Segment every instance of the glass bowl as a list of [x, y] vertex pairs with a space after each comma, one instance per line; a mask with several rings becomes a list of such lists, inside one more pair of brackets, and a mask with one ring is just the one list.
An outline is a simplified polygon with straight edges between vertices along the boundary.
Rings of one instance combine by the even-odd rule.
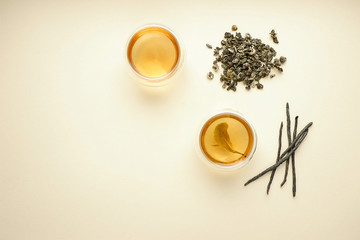
[[[205, 119], [196, 134], [196, 148], [201, 160], [207, 165], [213, 168], [220, 170], [230, 171], [238, 169], [246, 165], [252, 158], [256, 150], [257, 144], [257, 136], [254, 127], [237, 111], [229, 109], [226, 109], [212, 114]], [[240, 148], [243, 150], [236, 151], [236, 148]], [[240, 133], [242, 134], [233, 135], [236, 133]], [[220, 156], [222, 158], [216, 158]]]
[[184, 47], [181, 40], [179, 38], [171, 29], [163, 25], [157, 24], [147, 24], [136, 29], [127, 42], [126, 49], [127, 64], [131, 76], [140, 83], [149, 86], [163, 86], [176, 78], [183, 66], [184, 54]]

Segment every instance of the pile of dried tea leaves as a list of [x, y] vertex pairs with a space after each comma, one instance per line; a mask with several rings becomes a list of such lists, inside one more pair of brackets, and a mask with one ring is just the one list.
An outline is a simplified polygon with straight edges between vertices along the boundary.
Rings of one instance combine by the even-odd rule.
[[[238, 83], [242, 82], [247, 90], [256, 87], [261, 90], [264, 86], [260, 83], [260, 79], [269, 76], [272, 78], [276, 75], [270, 73], [273, 68], [276, 68], [279, 72], [283, 72], [282, 66], [286, 61], [286, 57], [275, 58], [277, 53], [273, 48], [268, 45], [263, 43], [261, 39], [254, 38], [248, 33], [243, 37], [239, 31], [234, 34], [225, 31], [224, 38], [221, 42], [221, 47], [214, 47], [214, 53], [215, 59], [212, 68], [215, 73], [219, 70], [219, 64], [222, 69], [222, 73], [220, 79], [223, 88], [235, 91]], [[274, 42], [278, 42], [276, 34], [273, 29], [270, 34]], [[210, 71], [206, 77], [210, 80], [214, 78], [214, 74]], [[236, 25], [232, 25], [232, 30], [235, 31], [238, 29]], [[205, 45], [210, 49], [213, 49], [209, 43]]]

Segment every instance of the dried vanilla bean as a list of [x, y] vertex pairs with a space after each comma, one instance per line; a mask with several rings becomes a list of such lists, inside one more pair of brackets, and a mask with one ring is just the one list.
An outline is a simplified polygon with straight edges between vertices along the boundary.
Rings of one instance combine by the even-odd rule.
[[[296, 195], [296, 177], [295, 160], [295, 152], [294, 152], [291, 157], [292, 173], [292, 178], [293, 184], [292, 188], [293, 196], [294, 198]], [[298, 119], [298, 116], [295, 117], [295, 122], [293, 136], [293, 140], [296, 136], [297, 132]]]
[[280, 159], [279, 161], [270, 167], [266, 169], [260, 173], [249, 180], [244, 184], [245, 186], [252, 182], [256, 180], [270, 171], [277, 168], [279, 166], [284, 162], [289, 159], [293, 152], [295, 152], [307, 135], [308, 134], [308, 130], [312, 125], [313, 123], [311, 122], [306, 125], [296, 137], [288, 148], [281, 154]]
[[[283, 123], [282, 121], [280, 126], [279, 133], [279, 142], [277, 156], [276, 163], [279, 162], [280, 158], [281, 149], [282, 137], [282, 133]], [[275, 169], [273, 169], [271, 174], [269, 182], [267, 188], [267, 194], [269, 194], [270, 187], [274, 177], [276, 171], [276, 167]]]
[[[286, 109], [287, 125], [287, 130], [288, 144], [290, 147], [291, 141], [291, 123], [290, 116], [289, 103], [286, 104]], [[289, 168], [289, 164], [290, 160], [287, 160], [286, 163], [284, 178], [282, 184], [281, 182], [281, 187], [285, 184], [287, 180], [288, 170]]]

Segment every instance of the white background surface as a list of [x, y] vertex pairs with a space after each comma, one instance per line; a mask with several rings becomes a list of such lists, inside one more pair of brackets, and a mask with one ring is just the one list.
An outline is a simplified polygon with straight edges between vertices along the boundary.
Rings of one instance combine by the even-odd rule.
[[[37, 239], [258, 239], [359, 239], [360, 205], [359, 144], [359, 72], [360, 2], [356, 1], [148, 1], [2, 1], [0, 3], [0, 240]], [[263, 79], [264, 89], [247, 91], [241, 86], [236, 93], [224, 91], [216, 76], [212, 82], [205, 78], [213, 60], [212, 52], [205, 47], [205, 42], [218, 46], [224, 32], [230, 30], [231, 24], [237, 24], [242, 33], [248, 32], [274, 47], [278, 53], [288, 58], [283, 74], [278, 74], [274, 79]], [[159, 89], [149, 89], [138, 85], [129, 78], [125, 70], [125, 45], [129, 36], [137, 27], [150, 22], [165, 24], [179, 34], [185, 45], [187, 54], [182, 73], [173, 85]], [[194, 137], [200, 123], [208, 113], [224, 107], [231, 107], [240, 111], [256, 128], [258, 135], [258, 149], [252, 161], [238, 172], [230, 174], [216, 173], [199, 162], [194, 145]], [[285, 120], [285, 104], [289, 100], [292, 116], [299, 115], [300, 128], [311, 120], [315, 123], [296, 156], [298, 187], [297, 198], [292, 198], [290, 178], [283, 188], [278, 187], [283, 177], [284, 166], [278, 170], [269, 196], [265, 193], [269, 174], [244, 188], [245, 181], [275, 162], [279, 123]], [[273, 27], [278, 33], [280, 44], [272, 44], [268, 34]]]

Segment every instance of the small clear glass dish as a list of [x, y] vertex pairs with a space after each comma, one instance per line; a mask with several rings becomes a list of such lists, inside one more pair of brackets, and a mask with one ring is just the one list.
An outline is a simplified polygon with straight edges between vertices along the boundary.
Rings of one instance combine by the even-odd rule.
[[234, 110], [222, 110], [211, 115], [203, 121], [201, 126], [196, 135], [196, 146], [198, 154], [203, 162], [207, 165], [216, 169], [228, 171], [239, 169], [248, 163], [252, 158], [256, 150], [257, 144], [257, 136], [254, 128], [240, 113]]
[[169, 28], [163, 25], [157, 24], [147, 24], [137, 29], [130, 37], [127, 43], [126, 50], [126, 54], [129, 71], [133, 78], [139, 82], [147, 86], [162, 86], [168, 83], [176, 77], [182, 68], [184, 57], [184, 48], [182, 43], [178, 36]]

